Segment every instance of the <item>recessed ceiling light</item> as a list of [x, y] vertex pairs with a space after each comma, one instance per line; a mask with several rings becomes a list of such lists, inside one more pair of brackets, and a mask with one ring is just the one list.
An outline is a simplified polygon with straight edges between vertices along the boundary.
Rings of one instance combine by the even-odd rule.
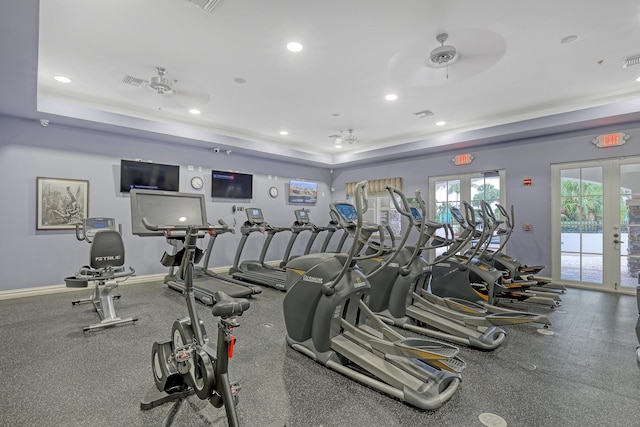
[[278, 133], [281, 135], [288, 135], [288, 131], [284, 130], [283, 130]]
[[340, 149], [342, 148], [342, 145], [341, 144], [337, 144], [336, 143], [335, 148]]
[[385, 99], [388, 101], [393, 101], [397, 100], [397, 95], [395, 94], [389, 94], [385, 96]]
[[55, 76], [54, 79], [59, 82], [64, 83], [71, 83], [71, 79], [67, 77], [63, 76]]
[[578, 40], [580, 36], [576, 35], [570, 35], [561, 39], [561, 43], [564, 44], [569, 44], [574, 42]]
[[435, 123], [437, 127], [438, 126], [443, 126], [447, 123], [444, 121], [439, 121]]
[[189, 109], [189, 113], [194, 114], [192, 115], [197, 115], [201, 114], [201, 111], [197, 109]]
[[289, 42], [287, 45], [287, 49], [292, 52], [299, 52], [303, 50], [303, 46], [301, 43], [297, 42]]
[[639, 77], [635, 80], [638, 82], [640, 82], [640, 77]]

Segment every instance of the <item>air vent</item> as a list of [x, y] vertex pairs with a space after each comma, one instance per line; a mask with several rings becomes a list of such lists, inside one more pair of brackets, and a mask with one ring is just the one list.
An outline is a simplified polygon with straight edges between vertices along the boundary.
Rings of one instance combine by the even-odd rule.
[[191, 3], [199, 7], [208, 12], [213, 12], [213, 9], [219, 4], [221, 0], [189, 0]]
[[634, 55], [636, 56], [626, 57], [623, 66], [623, 68], [627, 68], [627, 67], [640, 64], [640, 55]]
[[142, 79], [127, 75], [125, 75], [122, 80], [123, 85], [124, 84], [129, 85], [136, 87], [143, 87], [147, 85], [148, 83], [147, 81]]
[[434, 115], [434, 113], [432, 111], [428, 110], [425, 110], [413, 113], [413, 114], [419, 118], [424, 118], [429, 117]]

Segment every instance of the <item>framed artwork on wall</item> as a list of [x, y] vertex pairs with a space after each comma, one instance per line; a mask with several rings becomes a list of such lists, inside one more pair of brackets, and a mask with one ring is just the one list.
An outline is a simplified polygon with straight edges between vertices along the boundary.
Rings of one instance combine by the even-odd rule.
[[84, 218], [88, 216], [88, 206], [89, 184], [89, 180], [63, 179], [59, 178], [37, 177], [37, 198], [36, 203], [37, 207], [36, 226], [36, 230], [50, 230], [75, 229], [75, 224], [79, 222]]

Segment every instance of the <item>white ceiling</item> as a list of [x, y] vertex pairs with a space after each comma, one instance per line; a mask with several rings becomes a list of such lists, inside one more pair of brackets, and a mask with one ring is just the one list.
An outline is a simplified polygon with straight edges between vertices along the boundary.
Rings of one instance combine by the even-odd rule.
[[[105, 124], [201, 140], [216, 147], [273, 157], [282, 156], [320, 165], [339, 166], [455, 147], [466, 147], [561, 132], [614, 116], [607, 123], [639, 120], [640, 64], [623, 68], [625, 57], [640, 55], [640, 2], [636, 0], [399, 0], [391, 1], [369, 0], [220, 0], [210, 13], [186, 0], [40, 0], [37, 90], [38, 112]], [[166, 96], [121, 83], [125, 74], [147, 80], [154, 76], [158, 66], [165, 67], [179, 93]], [[450, 34], [446, 44], [456, 47], [459, 56], [446, 69], [430, 65], [429, 52], [440, 45], [435, 36], [444, 32]], [[330, 136], [352, 128], [359, 142], [337, 149]], [[285, 45], [294, 39], [305, 46], [300, 53], [289, 52]], [[52, 78], [56, 75], [69, 76], [73, 83], [61, 85]], [[435, 115], [420, 119], [415, 112], [431, 110]], [[572, 34], [580, 37], [573, 44], [560, 41]], [[389, 92], [399, 96], [394, 102], [384, 100]], [[186, 110], [198, 107], [202, 113], [196, 117]], [[439, 120], [447, 121], [445, 126], [434, 125]]]

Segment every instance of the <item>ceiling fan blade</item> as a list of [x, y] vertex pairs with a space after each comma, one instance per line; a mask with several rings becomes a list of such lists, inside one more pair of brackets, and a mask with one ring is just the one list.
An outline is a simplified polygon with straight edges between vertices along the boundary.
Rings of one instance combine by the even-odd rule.
[[461, 29], [450, 30], [446, 44], [456, 47], [457, 55], [447, 66], [432, 63], [429, 57], [430, 52], [439, 46], [437, 40], [415, 40], [393, 55], [388, 64], [388, 69], [393, 78], [402, 83], [411, 86], [426, 86], [439, 85], [472, 77], [492, 67], [503, 57], [506, 51], [506, 41], [498, 34], [489, 30], [471, 29]]

